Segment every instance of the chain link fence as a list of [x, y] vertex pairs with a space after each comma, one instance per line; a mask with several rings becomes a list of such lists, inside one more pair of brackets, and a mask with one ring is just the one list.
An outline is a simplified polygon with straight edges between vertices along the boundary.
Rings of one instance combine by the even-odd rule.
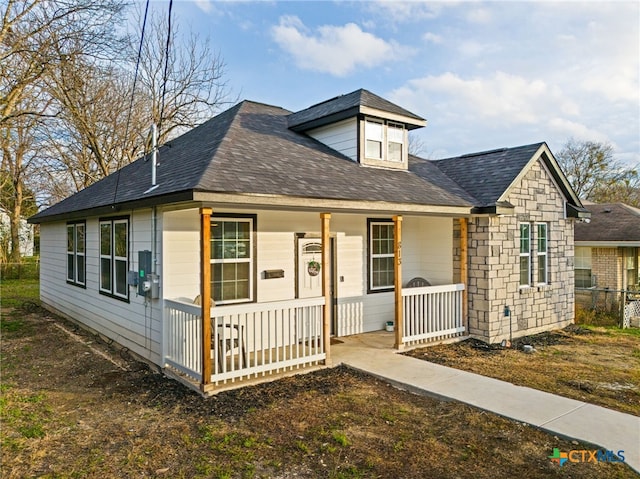
[[40, 265], [39, 259], [35, 259], [31, 260], [18, 263], [8, 263], [4, 262], [0, 264], [0, 279], [5, 280], [32, 279], [39, 279]]
[[640, 327], [640, 290], [618, 290], [606, 288], [589, 287], [591, 288], [576, 288], [576, 305], [580, 307], [590, 309], [598, 312], [602, 312], [618, 314], [619, 320], [619, 326], [623, 328], [634, 327]]

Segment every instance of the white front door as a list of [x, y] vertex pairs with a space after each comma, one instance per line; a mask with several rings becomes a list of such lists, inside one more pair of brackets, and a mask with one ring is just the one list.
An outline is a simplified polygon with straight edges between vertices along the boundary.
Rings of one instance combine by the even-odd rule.
[[321, 270], [322, 252], [322, 244], [320, 238], [299, 238], [298, 243], [298, 269], [297, 273], [298, 293], [298, 298], [318, 297], [322, 295], [322, 274]]

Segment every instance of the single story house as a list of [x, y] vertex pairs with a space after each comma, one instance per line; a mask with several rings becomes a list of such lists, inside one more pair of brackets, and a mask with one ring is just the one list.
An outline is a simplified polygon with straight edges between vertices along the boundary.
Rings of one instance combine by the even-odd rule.
[[575, 229], [575, 288], [587, 288], [591, 287], [606, 288], [613, 290], [636, 289], [640, 288], [640, 209], [621, 203], [613, 203], [601, 204], [589, 203], [588, 208], [591, 213], [590, 223], [577, 223]]
[[491, 343], [570, 324], [574, 317], [573, 233], [575, 220], [588, 216], [545, 143], [494, 150], [431, 162], [408, 154], [408, 131], [425, 126], [425, 119], [362, 88], [296, 112], [246, 100], [159, 148], [156, 155], [150, 154], [29, 219], [41, 225], [41, 299], [44, 306], [98, 331], [181, 380], [195, 382], [203, 393], [286, 370], [331, 363], [330, 338], [376, 331], [394, 324], [395, 349], [428, 341], [471, 336]]

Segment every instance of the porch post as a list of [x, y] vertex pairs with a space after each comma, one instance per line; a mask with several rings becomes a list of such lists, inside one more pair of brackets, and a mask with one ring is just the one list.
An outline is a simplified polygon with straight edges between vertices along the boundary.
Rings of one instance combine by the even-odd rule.
[[330, 223], [331, 213], [320, 213], [321, 223], [322, 249], [322, 264], [321, 268], [322, 276], [322, 292], [325, 304], [323, 311], [323, 348], [326, 356], [325, 361], [325, 365], [331, 365], [330, 348], [330, 326], [332, 303], [330, 276], [331, 271], [330, 260]]
[[394, 229], [394, 286], [395, 308], [395, 341], [394, 348], [400, 350], [404, 349], [403, 338], [403, 312], [402, 289], [402, 228], [402, 216], [397, 215], [393, 217]]
[[464, 285], [464, 289], [462, 293], [462, 320], [467, 323], [467, 334], [469, 333], [468, 329], [468, 223], [466, 218], [459, 218], [460, 232], [460, 280]]
[[322, 336], [324, 352], [326, 356], [324, 362], [327, 366], [331, 365], [331, 309], [333, 306], [331, 295], [331, 266], [330, 262], [331, 258], [331, 246], [329, 238], [331, 213], [320, 213], [320, 230], [322, 233], [322, 266], [320, 270], [322, 273], [322, 296], [324, 296], [324, 308], [322, 311]]
[[211, 245], [210, 241], [211, 233], [211, 220], [212, 208], [200, 208], [201, 224], [201, 269], [200, 273], [201, 289], [202, 345], [202, 370], [201, 389], [204, 390], [205, 386], [211, 382], [212, 367], [211, 358], [211, 316], [210, 312], [211, 300], [211, 269], [210, 265], [211, 253], [210, 255]]

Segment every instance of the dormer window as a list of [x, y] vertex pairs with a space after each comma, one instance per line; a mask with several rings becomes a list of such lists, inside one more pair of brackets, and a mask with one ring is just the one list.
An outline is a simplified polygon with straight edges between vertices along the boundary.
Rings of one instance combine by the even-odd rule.
[[393, 123], [388, 123], [387, 127], [388, 149], [387, 160], [390, 161], [403, 162], [403, 156], [404, 130], [402, 125]]
[[382, 121], [377, 121], [367, 120], [365, 124], [365, 136], [366, 140], [365, 153], [367, 158], [377, 159], [382, 160], [382, 147], [384, 139], [384, 133], [383, 131], [384, 125]]
[[[389, 163], [394, 163], [399, 164], [394, 168], [401, 167], [405, 159], [405, 136], [406, 132], [403, 124], [389, 121], [366, 118], [364, 121], [364, 135], [365, 139], [364, 146], [364, 161], [370, 160], [382, 162], [390, 167]], [[370, 162], [366, 164], [374, 164]]]

